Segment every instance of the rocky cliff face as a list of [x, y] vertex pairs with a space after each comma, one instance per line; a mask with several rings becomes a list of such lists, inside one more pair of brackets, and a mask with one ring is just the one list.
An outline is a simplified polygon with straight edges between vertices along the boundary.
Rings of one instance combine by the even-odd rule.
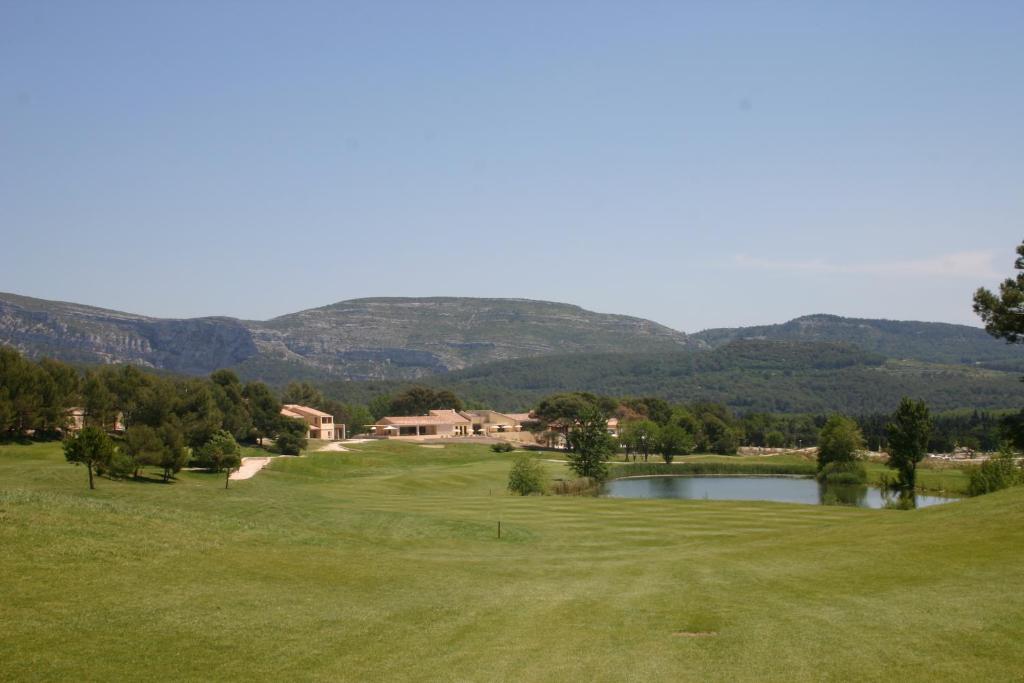
[[241, 321], [225, 318], [205, 318], [181, 320], [164, 320], [61, 302], [52, 302], [0, 293], [0, 343], [12, 346], [31, 356], [48, 356], [73, 362], [100, 363], [123, 362], [188, 374], [205, 374], [217, 368], [237, 365], [259, 352], [248, 329]]
[[342, 379], [415, 378], [491, 361], [554, 354], [612, 351], [659, 351], [683, 348], [690, 343], [686, 335], [653, 322], [626, 316], [599, 314], [566, 304], [510, 299], [430, 298], [418, 299], [365, 299], [342, 302], [261, 322], [221, 318], [165, 320], [61, 302], [47, 301], [0, 293], [0, 343], [12, 345], [30, 355], [85, 362], [125, 362], [190, 374], [205, 374], [222, 367], [237, 367], [248, 377], [272, 375], [278, 382], [291, 376], [319, 376]]
[[266, 355], [295, 360], [299, 358], [352, 378], [410, 378], [497, 360], [563, 353], [633, 350], [657, 351], [683, 348], [688, 342], [686, 335], [650, 321], [626, 316], [594, 313], [572, 305], [548, 302], [506, 299], [439, 298], [378, 298], [347, 301], [252, 324], [256, 343]]

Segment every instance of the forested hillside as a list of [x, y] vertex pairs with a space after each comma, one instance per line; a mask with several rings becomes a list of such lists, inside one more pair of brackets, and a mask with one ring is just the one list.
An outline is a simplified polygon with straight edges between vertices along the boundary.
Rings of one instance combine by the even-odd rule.
[[[960, 366], [893, 360], [843, 344], [754, 341], [735, 342], [709, 352], [686, 352], [643, 354], [579, 354], [493, 363], [423, 380], [427, 385], [451, 390], [466, 401], [505, 410], [526, 409], [548, 394], [563, 391], [587, 391], [614, 396], [651, 395], [675, 402], [705, 400], [725, 403], [740, 412], [820, 413], [834, 411], [856, 414], [890, 412], [905, 394], [926, 400], [936, 411], [968, 407], [981, 409], [1014, 408], [1024, 404], [1024, 384], [1012, 373]], [[380, 394], [393, 393], [408, 384], [397, 382], [350, 382], [325, 384], [325, 392], [338, 400], [365, 404]]]
[[750, 327], [711, 329], [693, 334], [691, 338], [715, 347], [739, 340], [812, 341], [849, 343], [889, 358], [916, 360], [935, 363], [972, 365], [992, 369], [1017, 371], [1024, 370], [1024, 348], [1007, 344], [990, 336], [981, 328], [943, 323], [850, 318], [820, 314], [801, 317], [782, 324]]

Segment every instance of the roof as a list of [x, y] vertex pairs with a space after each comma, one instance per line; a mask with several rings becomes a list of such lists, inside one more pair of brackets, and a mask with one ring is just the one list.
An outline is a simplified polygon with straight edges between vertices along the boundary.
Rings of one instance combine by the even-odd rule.
[[321, 417], [328, 417], [333, 418], [333, 415], [313, 408], [296, 404], [285, 404], [284, 408], [303, 415]]
[[287, 407], [282, 407], [280, 414], [287, 417], [299, 419], [304, 419], [304, 416], [298, 413], [288, 409]]
[[515, 415], [487, 409], [488, 410], [469, 410], [463, 411], [462, 415], [468, 417], [477, 418], [482, 421], [486, 421], [491, 424], [514, 422], [524, 421]]
[[458, 420], [454, 420], [450, 417], [445, 417], [433, 415], [425, 416], [390, 416], [382, 418], [376, 423], [379, 425], [402, 425], [406, 426], [423, 425], [430, 425], [453, 424], [456, 422], [466, 422], [465, 419], [457, 416]]
[[441, 417], [452, 421], [452, 423], [471, 422], [467, 418], [452, 409], [441, 409], [439, 410], [429, 410], [430, 416]]
[[506, 416], [520, 422], [536, 421], [538, 418], [532, 417], [530, 413], [505, 413]]

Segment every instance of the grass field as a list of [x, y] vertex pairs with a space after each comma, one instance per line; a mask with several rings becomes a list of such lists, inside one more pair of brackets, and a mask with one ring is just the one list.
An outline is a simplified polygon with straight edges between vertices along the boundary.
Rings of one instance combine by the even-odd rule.
[[[175, 484], [100, 481], [89, 493], [84, 470], [64, 463], [58, 444], [0, 447], [0, 678], [11, 680], [133, 680], [137, 679], [366, 680], [1019, 680], [1024, 674], [1024, 492], [1018, 489], [917, 511], [869, 510], [767, 503], [506, 496], [503, 491], [510, 458], [470, 444], [431, 450], [410, 444], [376, 443], [353, 446], [357, 451], [278, 460], [257, 476], [224, 489], [222, 476], [185, 472]], [[565, 476], [559, 465], [548, 464], [553, 476]]]

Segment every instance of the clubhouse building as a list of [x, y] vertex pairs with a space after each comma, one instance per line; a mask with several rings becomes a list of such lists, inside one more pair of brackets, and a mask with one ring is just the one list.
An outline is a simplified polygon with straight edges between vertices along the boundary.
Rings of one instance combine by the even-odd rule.
[[438, 438], [505, 435], [512, 440], [519, 440], [510, 435], [521, 433], [524, 424], [531, 421], [529, 414], [506, 414], [490, 410], [472, 410], [456, 411], [451, 409], [430, 410], [428, 414], [420, 416], [390, 416], [382, 418], [372, 425], [368, 425], [371, 436], [390, 439], [401, 438], [416, 440], [427, 438]]

